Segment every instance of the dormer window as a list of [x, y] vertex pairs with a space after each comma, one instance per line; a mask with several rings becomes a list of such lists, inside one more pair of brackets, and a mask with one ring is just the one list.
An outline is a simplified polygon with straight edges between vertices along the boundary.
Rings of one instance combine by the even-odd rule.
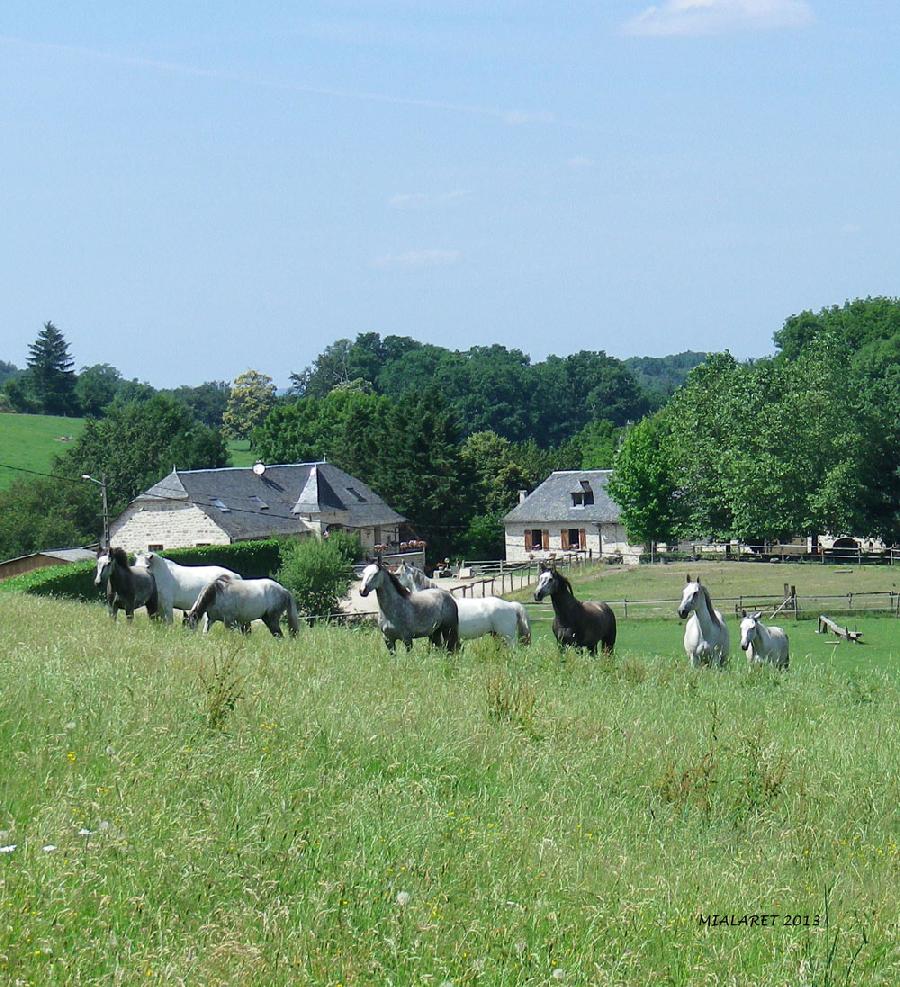
[[347, 486], [347, 491], [355, 497], [358, 502], [362, 503], [366, 503], [366, 498], [361, 495], [355, 488]]
[[216, 508], [225, 513], [230, 512], [230, 508], [219, 498], [214, 498], [212, 503]]
[[259, 497], [255, 495], [250, 496], [250, 501], [253, 506], [259, 510], [264, 511], [269, 509], [269, 505]]
[[580, 491], [571, 493], [572, 501], [572, 506], [576, 508], [594, 505], [594, 494], [589, 482], [585, 480], [580, 480], [580, 485], [582, 489]]

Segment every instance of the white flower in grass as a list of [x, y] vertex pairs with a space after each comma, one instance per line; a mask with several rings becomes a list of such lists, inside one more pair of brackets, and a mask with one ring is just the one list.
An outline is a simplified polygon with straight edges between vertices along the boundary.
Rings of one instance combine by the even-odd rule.
[[555, 968], [552, 972], [551, 977], [556, 980], [563, 980], [565, 977], [565, 971], [561, 968]]
[[57, 846], [53, 844], [47, 844], [42, 847], [43, 852], [48, 853], [55, 851], [57, 848]]
[[65, 724], [65, 730], [70, 732], [75, 729], [76, 725], [75, 721], [70, 721]]
[[8, 844], [10, 845], [0, 846], [0, 853], [11, 853], [17, 848], [17, 844]]
[[398, 906], [402, 907], [406, 907], [409, 903], [411, 897], [409, 893], [405, 891], [400, 891], [396, 896], [396, 902]]
[[88, 836], [93, 835], [93, 831], [90, 830], [84, 827], [78, 830], [78, 835], [83, 836]]
[[99, 827], [98, 827], [100, 831], [108, 831], [110, 827], [110, 822], [104, 820], [99, 823]]

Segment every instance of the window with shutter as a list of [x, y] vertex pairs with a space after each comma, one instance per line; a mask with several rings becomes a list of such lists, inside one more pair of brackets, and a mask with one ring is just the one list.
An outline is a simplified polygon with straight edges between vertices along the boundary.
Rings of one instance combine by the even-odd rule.
[[549, 550], [550, 544], [550, 533], [548, 529], [541, 529], [541, 547], [545, 550]]
[[567, 550], [571, 547], [570, 540], [570, 532], [566, 529], [561, 529], [561, 547], [563, 550]]

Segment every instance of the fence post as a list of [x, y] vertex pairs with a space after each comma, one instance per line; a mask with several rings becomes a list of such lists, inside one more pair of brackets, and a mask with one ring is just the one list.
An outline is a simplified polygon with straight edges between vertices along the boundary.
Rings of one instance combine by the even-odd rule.
[[624, 607], [624, 616], [626, 620], [628, 617], [628, 602], [626, 597], [623, 601]]

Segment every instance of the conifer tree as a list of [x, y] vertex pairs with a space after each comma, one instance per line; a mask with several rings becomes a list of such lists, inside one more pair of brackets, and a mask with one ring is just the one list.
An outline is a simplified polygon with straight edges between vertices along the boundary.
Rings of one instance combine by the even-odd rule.
[[73, 361], [63, 334], [48, 320], [30, 347], [27, 364], [30, 389], [39, 402], [45, 414], [71, 414], [77, 409], [74, 391], [76, 380]]

